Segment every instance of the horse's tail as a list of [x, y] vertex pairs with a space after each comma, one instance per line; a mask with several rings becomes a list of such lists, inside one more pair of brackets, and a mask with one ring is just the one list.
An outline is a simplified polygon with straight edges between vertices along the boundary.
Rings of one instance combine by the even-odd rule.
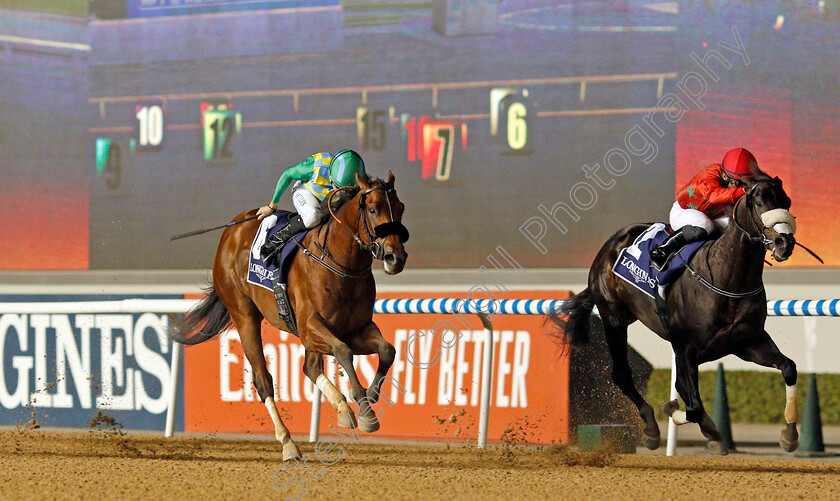
[[185, 345], [195, 345], [208, 340], [218, 335], [224, 330], [233, 325], [230, 314], [215, 290], [214, 286], [210, 285], [205, 291], [205, 297], [192, 309], [188, 312], [180, 323], [171, 327], [167, 332], [167, 336], [172, 340]]
[[552, 312], [547, 316], [546, 323], [553, 323], [553, 329], [550, 334], [559, 343], [564, 345], [579, 346], [588, 343], [590, 331], [590, 316], [595, 304], [591, 290], [587, 288], [581, 292], [565, 302], [559, 312]]

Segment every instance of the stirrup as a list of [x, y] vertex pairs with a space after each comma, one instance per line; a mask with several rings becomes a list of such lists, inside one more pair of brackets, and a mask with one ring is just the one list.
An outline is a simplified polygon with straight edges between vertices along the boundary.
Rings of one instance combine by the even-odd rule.
[[650, 250], [649, 254], [651, 265], [653, 265], [656, 269], [661, 270], [669, 260], [670, 255], [660, 248], [662, 246], [657, 246]]
[[266, 264], [270, 264], [268, 261], [272, 259], [279, 249], [291, 238], [290, 231], [288, 231], [288, 226], [280, 229], [267, 240], [260, 250], [260, 256]]

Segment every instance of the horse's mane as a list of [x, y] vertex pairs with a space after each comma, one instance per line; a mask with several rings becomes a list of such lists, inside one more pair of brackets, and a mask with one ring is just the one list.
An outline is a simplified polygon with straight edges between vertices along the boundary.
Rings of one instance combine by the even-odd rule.
[[336, 194], [332, 199], [332, 209], [335, 213], [347, 202], [353, 199], [358, 193], [360, 189], [358, 186], [355, 186], [350, 188], [345, 189]]
[[[332, 210], [337, 213], [341, 207], [354, 198], [361, 192], [361, 187], [355, 184], [354, 186], [346, 188], [342, 190], [332, 198]], [[367, 181], [372, 185], [377, 185], [382, 186], [387, 184], [387, 182], [380, 178], [369, 178]]]
[[368, 182], [372, 185], [376, 185], [377, 184], [381, 186], [383, 186], [387, 184], [387, 183], [384, 179], [380, 178], [368, 178]]
[[772, 177], [760, 169], [757, 164], [753, 163], [750, 166], [750, 170], [752, 175], [755, 182], [768, 181], [772, 180]]
[[766, 181], [772, 181], [773, 178], [769, 175], [761, 171], [757, 171], [755, 175], [753, 177], [754, 183]]

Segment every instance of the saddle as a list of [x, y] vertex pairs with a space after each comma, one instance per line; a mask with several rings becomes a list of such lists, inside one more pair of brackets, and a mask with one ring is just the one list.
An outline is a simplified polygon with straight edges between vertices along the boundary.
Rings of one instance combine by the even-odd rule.
[[265, 241], [274, 233], [278, 231], [286, 225], [291, 213], [287, 211], [278, 211], [263, 220], [252, 243], [249, 262], [247, 282], [269, 290], [273, 291], [278, 305], [279, 318], [287, 324], [293, 334], [298, 335], [294, 313], [291, 307], [286, 289], [288, 278], [288, 272], [298, 249], [297, 243], [301, 243], [310, 230], [306, 230], [294, 236], [278, 251], [268, 264], [263, 261], [260, 254], [260, 250]]
[[[293, 309], [290, 303], [287, 290], [288, 272], [299, 248], [307, 234], [314, 229], [320, 227], [326, 220], [314, 228], [305, 230], [295, 235], [279, 248], [267, 263], [261, 257], [261, 248], [271, 235], [277, 232], [288, 224], [289, 219], [294, 213], [282, 210], [276, 210], [272, 215], [264, 219], [257, 232], [251, 248], [248, 277], [248, 282], [273, 291], [278, 308], [278, 317], [285, 322], [293, 334], [299, 337]], [[332, 211], [336, 211], [353, 196], [346, 190], [336, 195], [332, 201]]]
[[688, 262], [707, 241], [701, 241], [688, 244], [668, 257], [666, 263], [661, 270], [652, 265], [649, 254], [651, 249], [663, 242], [672, 231], [668, 224], [662, 223], [653, 223], [635, 239], [631, 245], [622, 249], [612, 269], [613, 273], [639, 290], [651, 297], [656, 302], [657, 310], [664, 327], [668, 329], [669, 322], [665, 305], [665, 292], [668, 286], [674, 283], [684, 271]]

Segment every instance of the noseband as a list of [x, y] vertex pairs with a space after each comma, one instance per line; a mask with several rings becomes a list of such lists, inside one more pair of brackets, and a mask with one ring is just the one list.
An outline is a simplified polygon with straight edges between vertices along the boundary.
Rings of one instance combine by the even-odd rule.
[[[409, 238], [409, 233], [407, 229], [402, 223], [393, 221], [393, 214], [389, 194], [394, 191], [393, 187], [387, 183], [382, 184], [362, 192], [359, 198], [359, 207], [360, 221], [367, 237], [368, 242], [366, 242], [336, 216], [332, 209], [332, 198], [336, 193], [349, 188], [340, 188], [331, 193], [328, 203], [332, 217], [343, 227], [347, 230], [362, 249], [370, 252], [376, 260], [384, 260], [384, 248], [377, 240], [383, 240], [391, 235], [397, 235], [404, 244]], [[371, 230], [365, 205], [367, 195], [377, 191], [384, 191], [391, 221], [377, 225]]]
[[[763, 183], [773, 183], [769, 180], [764, 180], [756, 183], [746, 191], [744, 196], [737, 201], [733, 210], [732, 220], [738, 229], [745, 234], [751, 243], [761, 243], [768, 251], [773, 243], [764, 233], [762, 227], [766, 228], [763, 223], [759, 225], [752, 211], [753, 201], [753, 193], [758, 186]], [[738, 221], [737, 216], [738, 206], [744, 199], [748, 210], [750, 222], [753, 229], [757, 231], [758, 235], [753, 234], [742, 226]]]

